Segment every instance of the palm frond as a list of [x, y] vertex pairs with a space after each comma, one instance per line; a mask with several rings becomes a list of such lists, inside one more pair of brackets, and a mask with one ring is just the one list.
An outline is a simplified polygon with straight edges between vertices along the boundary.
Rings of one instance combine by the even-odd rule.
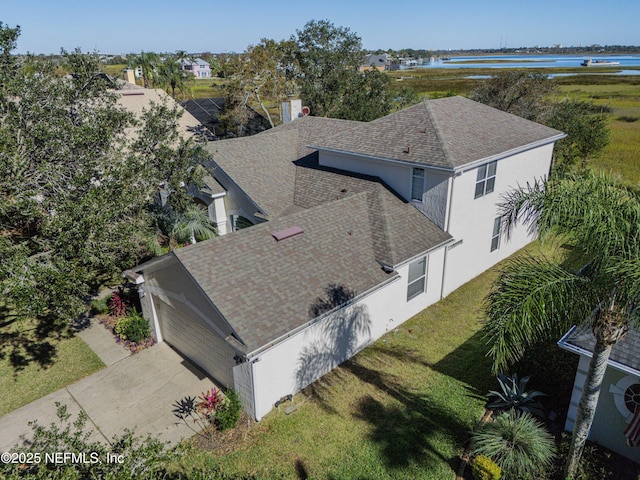
[[486, 319], [482, 330], [486, 341], [490, 348], [488, 354], [493, 360], [493, 372], [502, 371], [521, 357], [528, 346], [544, 339], [557, 338], [567, 330], [571, 325], [585, 321], [596, 304], [599, 293], [598, 284], [590, 277], [574, 273], [548, 260], [524, 256], [511, 260], [500, 274], [486, 300]]
[[202, 241], [217, 236], [217, 230], [215, 226], [211, 221], [208, 215], [206, 208], [196, 205], [190, 205], [184, 213], [180, 214], [173, 228], [173, 234], [179, 239], [183, 241], [189, 241], [192, 236]]

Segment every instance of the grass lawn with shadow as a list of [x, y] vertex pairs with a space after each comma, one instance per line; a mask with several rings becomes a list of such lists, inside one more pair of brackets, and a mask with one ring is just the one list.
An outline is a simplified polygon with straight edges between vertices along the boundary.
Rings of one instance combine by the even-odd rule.
[[[482, 415], [488, 390], [494, 387], [489, 360], [480, 334], [483, 300], [497, 274], [497, 269], [493, 268], [463, 286], [438, 303], [426, 309], [295, 396], [296, 412], [286, 416], [283, 407], [274, 411], [253, 427], [231, 453], [195, 452], [184, 460], [195, 466], [216, 463], [226, 473], [264, 478], [369, 479], [434, 479], [453, 478], [470, 430]], [[534, 254], [565, 255], [559, 242], [542, 245], [536, 242], [525, 249]]]
[[2, 392], [0, 404], [0, 417], [18, 408], [79, 380], [103, 368], [104, 364], [79, 336], [48, 341], [48, 345], [55, 350], [50, 362], [44, 367], [36, 362], [31, 362], [17, 371], [11, 363], [8, 356], [0, 360], [0, 392]]

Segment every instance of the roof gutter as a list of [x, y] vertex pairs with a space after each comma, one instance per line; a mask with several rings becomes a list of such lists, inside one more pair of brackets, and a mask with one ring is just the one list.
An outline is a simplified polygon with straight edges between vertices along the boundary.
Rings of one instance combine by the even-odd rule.
[[519, 147], [503, 152], [467, 163], [456, 168], [455, 170], [465, 172], [473, 169], [483, 164], [509, 157], [521, 153], [543, 146], [551, 144], [568, 136], [564, 132], [547, 138]]
[[401, 277], [398, 275], [394, 275], [368, 290], [355, 296], [347, 302], [324, 313], [308, 321], [283, 335], [245, 355], [246, 361], [251, 361], [268, 350], [287, 340], [289, 338], [296, 335], [302, 331], [341, 310], [358, 302], [369, 295], [393, 282], [397, 281]]
[[[592, 359], [593, 351], [571, 344], [567, 340], [576, 329], [578, 327], [574, 325], [568, 332], [564, 334], [557, 344], [559, 347], [572, 353], [585, 356]], [[628, 374], [640, 377], [640, 371], [637, 370], [629, 366], [616, 361], [609, 359], [606, 365]]]
[[399, 267], [407, 264], [417, 259], [443, 247], [456, 241], [456, 239], [452, 237], [432, 247], [399, 263], [393, 267], [395, 271]]

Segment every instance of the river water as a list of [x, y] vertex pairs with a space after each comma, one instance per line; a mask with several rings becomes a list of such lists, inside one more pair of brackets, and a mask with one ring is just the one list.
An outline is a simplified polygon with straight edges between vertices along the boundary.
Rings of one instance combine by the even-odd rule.
[[449, 60], [437, 60], [407, 68], [570, 68], [579, 67], [585, 59], [600, 60], [619, 62], [619, 65], [583, 67], [586, 73], [598, 73], [598, 70], [605, 68], [614, 68], [619, 70], [615, 72], [607, 72], [625, 75], [640, 74], [640, 70], [624, 70], [628, 67], [640, 67], [640, 55], [600, 56], [576, 55], [489, 55], [485, 56], [463, 56], [453, 57]]

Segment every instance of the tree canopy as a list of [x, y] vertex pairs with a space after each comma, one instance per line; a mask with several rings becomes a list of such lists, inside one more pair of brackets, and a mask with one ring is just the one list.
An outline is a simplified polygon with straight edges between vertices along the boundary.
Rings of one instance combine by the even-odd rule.
[[180, 137], [176, 131], [179, 109], [168, 104], [151, 105], [138, 119], [118, 104], [118, 94], [105, 76], [101, 74], [98, 56], [74, 52], [65, 54], [65, 69], [72, 74], [61, 77], [53, 64], [25, 57], [1, 71], [3, 82], [0, 89], [0, 199], [0, 286], [4, 294], [0, 310], [5, 321], [0, 332], [0, 355], [10, 355], [16, 366], [34, 359], [47, 363], [51, 355], [41, 355], [41, 347], [48, 337], [63, 334], [67, 326], [84, 309], [83, 300], [100, 281], [119, 273], [145, 256], [145, 246], [155, 233], [149, 210], [162, 185], [172, 190], [170, 204], [178, 211], [184, 211], [191, 201], [181, 185], [199, 182], [197, 164], [203, 154], [198, 146]]
[[555, 146], [552, 173], [562, 175], [571, 172], [577, 162], [580, 161], [580, 170], [584, 171], [589, 159], [599, 155], [609, 143], [610, 136], [606, 112], [601, 108], [597, 108], [593, 103], [569, 99], [555, 100], [559, 87], [545, 74], [522, 71], [504, 71], [484, 81], [472, 93], [470, 98], [474, 100], [504, 111], [551, 127], [566, 133], [567, 137], [558, 141]]
[[300, 72], [299, 78], [300, 92], [305, 105], [309, 106], [312, 115], [364, 121], [369, 121], [387, 114], [392, 110], [392, 97], [388, 87], [389, 79], [383, 72], [375, 71], [359, 72], [365, 56], [360, 37], [348, 28], [335, 26], [327, 20], [312, 21], [306, 24], [302, 30], [297, 30], [292, 39], [297, 46], [294, 55], [297, 60]]

